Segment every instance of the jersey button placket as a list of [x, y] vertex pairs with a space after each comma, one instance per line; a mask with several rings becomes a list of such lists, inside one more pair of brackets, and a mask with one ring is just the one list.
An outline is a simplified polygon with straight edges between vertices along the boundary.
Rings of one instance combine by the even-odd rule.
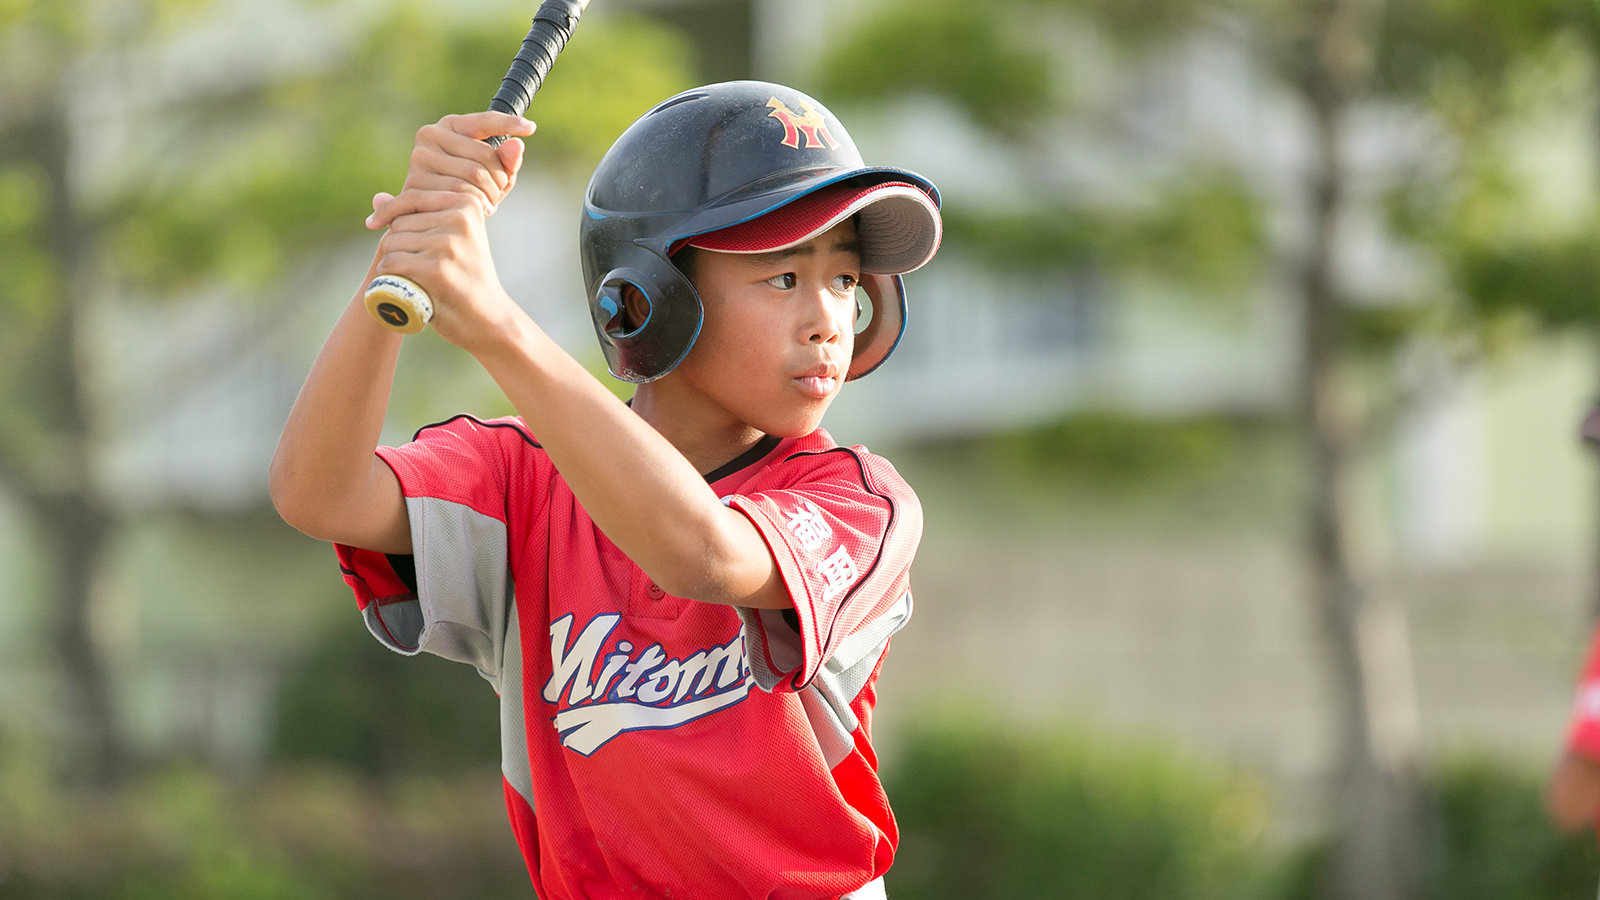
[[675, 619], [680, 615], [688, 602], [667, 592], [641, 571], [636, 568], [628, 599], [627, 614], [650, 619]]

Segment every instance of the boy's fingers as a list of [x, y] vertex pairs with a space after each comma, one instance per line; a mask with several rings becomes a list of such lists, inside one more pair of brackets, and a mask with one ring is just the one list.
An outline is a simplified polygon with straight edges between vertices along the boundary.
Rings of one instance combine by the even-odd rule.
[[[532, 134], [536, 127], [532, 121], [500, 112], [488, 111], [443, 117], [439, 122], [419, 128], [406, 183], [399, 197], [381, 191], [372, 199], [373, 213], [366, 218], [366, 227], [376, 231], [391, 226], [396, 218], [426, 209], [439, 209], [454, 204], [460, 196], [472, 197], [485, 217], [491, 215], [513, 185], [524, 156], [524, 145], [515, 138]], [[492, 148], [483, 139], [506, 134], [512, 138]], [[440, 195], [456, 194], [457, 198]]]
[[393, 216], [387, 213], [386, 207], [395, 200], [395, 195], [385, 192], [377, 192], [372, 199], [372, 206], [373, 212], [366, 218], [366, 226], [370, 229], [382, 229]]
[[449, 115], [440, 120], [439, 126], [449, 131], [480, 141], [496, 136], [506, 136], [523, 137], [532, 135], [536, 129], [535, 123], [523, 117], [494, 111], [484, 111], [474, 113]]
[[435, 175], [456, 179], [479, 192], [492, 204], [503, 198], [511, 177], [496, 149], [457, 134], [441, 133], [436, 140], [422, 141], [414, 148], [410, 162], [407, 187], [439, 188]]
[[380, 209], [373, 212], [366, 220], [367, 227], [374, 230], [395, 226], [398, 220], [421, 213], [474, 210], [481, 216], [486, 216], [488, 211], [482, 199], [459, 191], [441, 190], [427, 190], [410, 188], [393, 198]]

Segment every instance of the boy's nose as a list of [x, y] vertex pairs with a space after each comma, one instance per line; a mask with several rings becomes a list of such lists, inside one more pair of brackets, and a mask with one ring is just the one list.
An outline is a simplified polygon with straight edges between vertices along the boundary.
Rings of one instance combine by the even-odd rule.
[[843, 329], [837, 302], [831, 291], [825, 289], [815, 293], [813, 302], [807, 304], [808, 314], [805, 322], [808, 343], [833, 343], [839, 339]]

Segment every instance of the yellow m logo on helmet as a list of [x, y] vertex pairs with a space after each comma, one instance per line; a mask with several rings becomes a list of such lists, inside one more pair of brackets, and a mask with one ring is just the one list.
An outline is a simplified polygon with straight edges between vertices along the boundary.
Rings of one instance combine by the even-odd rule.
[[784, 139], [780, 142], [785, 146], [801, 149], [800, 138], [804, 136], [806, 149], [836, 149], [839, 145], [828, 131], [825, 119], [809, 102], [801, 101], [803, 113], [796, 113], [778, 98], [774, 97], [766, 104], [771, 110], [769, 117], [779, 120], [785, 128]]

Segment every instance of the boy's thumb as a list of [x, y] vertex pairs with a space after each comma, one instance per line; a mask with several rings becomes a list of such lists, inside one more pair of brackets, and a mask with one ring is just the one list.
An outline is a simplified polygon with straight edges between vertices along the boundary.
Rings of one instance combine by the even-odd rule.
[[515, 176], [523, 162], [526, 147], [521, 139], [514, 137], [509, 137], [496, 148], [501, 163], [507, 173]]

